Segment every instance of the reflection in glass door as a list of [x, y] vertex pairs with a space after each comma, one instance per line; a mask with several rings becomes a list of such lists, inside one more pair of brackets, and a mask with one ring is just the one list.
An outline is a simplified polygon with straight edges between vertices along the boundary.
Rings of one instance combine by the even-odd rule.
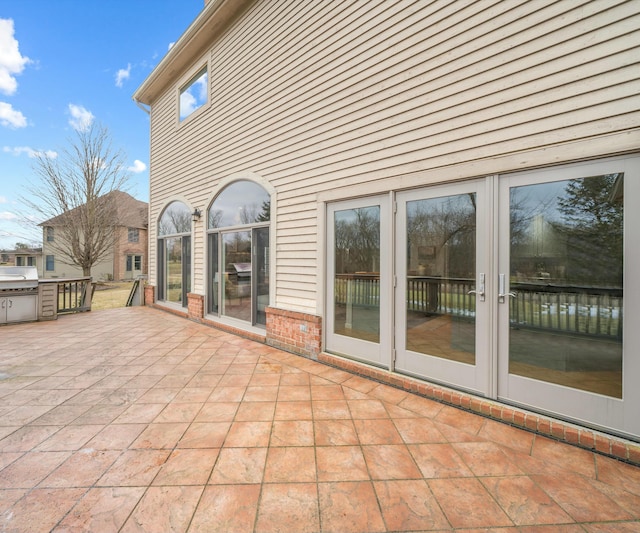
[[472, 182], [398, 194], [397, 245], [396, 271], [398, 275], [398, 288], [396, 292], [396, 317], [397, 369], [415, 375], [488, 394], [488, 320], [486, 308], [487, 274], [486, 268], [488, 257], [484, 243], [484, 226], [485, 182]]
[[625, 327], [638, 311], [638, 291], [637, 276], [639, 259], [635, 244], [640, 238], [640, 216], [636, 204], [640, 194], [638, 158], [627, 158], [505, 176], [499, 182], [498, 332], [498, 397], [513, 403], [607, 429], [640, 435], [640, 397], [636, 383], [640, 365], [636, 356], [640, 337], [634, 328]]
[[269, 303], [269, 228], [267, 227], [253, 229], [253, 236], [255, 255], [253, 261], [253, 266], [254, 270], [253, 275], [253, 298], [255, 302], [254, 309], [255, 314], [253, 322], [256, 324], [266, 325], [266, 308]]
[[222, 295], [223, 306], [222, 313], [227, 316], [250, 322], [252, 317], [251, 309], [251, 231], [240, 231], [222, 234], [222, 263], [225, 269], [222, 280]]
[[404, 273], [407, 287], [406, 310], [407, 314], [406, 333], [406, 348], [412, 351], [469, 364], [475, 364], [475, 337], [476, 333], [475, 312], [476, 232], [476, 193], [408, 201], [406, 205], [407, 259]]
[[183, 279], [183, 274], [182, 241], [182, 237], [170, 237], [165, 239], [165, 243], [166, 248], [165, 252], [166, 262], [165, 266], [166, 270], [165, 274], [166, 284], [166, 300], [170, 302], [182, 303], [183, 295], [182, 285]]
[[618, 398], [622, 398], [623, 270], [623, 173], [512, 187], [510, 193], [510, 290], [509, 373]]
[[356, 200], [329, 206], [327, 220], [327, 232], [331, 248], [327, 261], [328, 278], [327, 297], [328, 314], [327, 321], [327, 349], [377, 364], [390, 360], [390, 318], [389, 255], [386, 251], [388, 246], [388, 198]]

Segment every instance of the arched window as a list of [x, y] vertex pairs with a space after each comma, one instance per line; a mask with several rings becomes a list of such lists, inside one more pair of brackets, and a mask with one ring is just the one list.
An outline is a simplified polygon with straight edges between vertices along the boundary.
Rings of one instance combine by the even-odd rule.
[[183, 202], [174, 201], [165, 208], [158, 222], [158, 300], [180, 304], [184, 307], [187, 305], [187, 294], [190, 290], [191, 276], [191, 211]]
[[269, 230], [271, 201], [269, 193], [257, 183], [247, 180], [240, 180], [230, 184], [218, 195], [207, 212], [209, 261], [208, 306], [209, 313], [245, 321], [253, 325], [266, 326], [265, 308], [269, 305]]

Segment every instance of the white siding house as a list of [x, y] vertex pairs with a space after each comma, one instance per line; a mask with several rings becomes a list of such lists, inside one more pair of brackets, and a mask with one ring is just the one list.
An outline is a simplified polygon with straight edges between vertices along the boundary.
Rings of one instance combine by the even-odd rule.
[[186, 317], [235, 331], [296, 353], [407, 385], [405, 378], [536, 413], [635, 440], [640, 439], [640, 328], [634, 328], [640, 309], [640, 256], [634, 244], [640, 237], [640, 2], [601, 0], [397, 1], [211, 0], [133, 96], [151, 115], [151, 150], [148, 301]]

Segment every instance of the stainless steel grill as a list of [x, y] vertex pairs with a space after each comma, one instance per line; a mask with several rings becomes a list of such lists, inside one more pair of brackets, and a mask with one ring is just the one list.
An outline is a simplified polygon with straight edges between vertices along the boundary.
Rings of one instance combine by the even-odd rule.
[[0, 268], [0, 324], [12, 322], [31, 321], [37, 320], [38, 314], [38, 275], [36, 267], [22, 267], [4, 266]]

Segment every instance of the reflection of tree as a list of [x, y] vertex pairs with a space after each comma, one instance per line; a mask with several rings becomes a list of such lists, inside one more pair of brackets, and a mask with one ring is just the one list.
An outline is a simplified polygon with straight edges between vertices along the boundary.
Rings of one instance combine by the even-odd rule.
[[336, 216], [335, 225], [336, 269], [337, 273], [374, 272], [379, 271], [380, 225], [380, 211], [378, 207], [357, 208], [347, 212], [351, 215], [348, 219]]
[[191, 229], [191, 214], [184, 204], [178, 203], [173, 203], [166, 209], [161, 218], [159, 224], [159, 235], [168, 235], [182, 233], [189, 233]]
[[623, 174], [612, 174], [568, 181], [563, 195], [558, 202], [558, 209], [564, 216], [562, 222], [555, 225], [557, 230], [565, 237], [567, 245], [567, 277], [570, 282], [622, 287], [623, 245], [623, 199], [616, 196], [615, 191], [623, 178]]
[[[421, 200], [408, 203], [407, 222], [408, 253], [409, 269], [424, 269], [427, 275], [466, 276], [473, 276], [475, 269], [476, 198], [475, 193], [442, 198]], [[425, 255], [420, 253], [422, 247], [434, 252]]]
[[213, 209], [213, 208], [209, 210], [208, 221], [209, 228], [219, 228], [224, 214], [222, 210], [218, 209]]
[[258, 222], [270, 221], [270, 201], [266, 200], [261, 204], [260, 211], [256, 203], [246, 204], [240, 207], [239, 208], [239, 218], [241, 224], [252, 224]]
[[262, 203], [261, 208], [261, 212], [257, 215], [256, 220], [256, 222], [265, 222], [270, 221], [270, 200], [267, 200]]
[[255, 222], [258, 215], [258, 206], [254, 203], [252, 204], [245, 204], [239, 208], [239, 214], [240, 224], [251, 224]]

